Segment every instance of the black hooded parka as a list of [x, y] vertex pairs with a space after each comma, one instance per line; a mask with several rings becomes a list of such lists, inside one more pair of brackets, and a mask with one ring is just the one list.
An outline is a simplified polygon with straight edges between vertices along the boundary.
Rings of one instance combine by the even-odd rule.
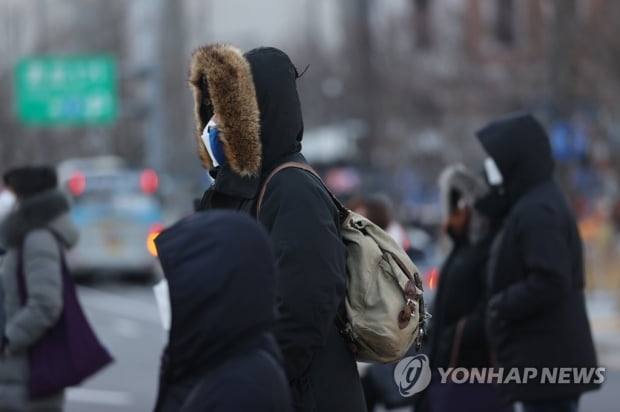
[[[489, 263], [488, 290], [490, 295], [489, 328], [490, 344], [499, 366], [505, 368], [537, 368], [540, 377], [543, 368], [597, 368], [597, 362], [589, 323], [586, 313], [584, 293], [584, 268], [582, 244], [575, 219], [564, 196], [553, 179], [554, 164], [549, 139], [539, 122], [530, 114], [519, 112], [494, 121], [478, 132], [477, 136], [488, 155], [494, 159], [504, 179], [504, 189], [509, 211], [501, 232], [495, 241]], [[582, 392], [598, 387], [594, 382], [565, 384], [541, 384], [533, 380], [531, 384], [512, 383], [499, 385], [500, 390], [508, 400], [531, 401], [578, 397]]]
[[276, 273], [275, 261], [268, 237], [264, 230], [245, 214], [229, 211], [212, 211], [205, 213], [199, 213], [184, 219], [161, 233], [156, 240], [160, 261], [168, 283], [171, 309], [171, 325], [168, 344], [164, 352], [156, 412], [233, 412], [250, 410], [260, 412], [292, 412], [292, 402], [287, 380], [281, 364], [281, 355], [271, 331], [275, 318], [274, 310]]
[[[341, 239], [338, 211], [321, 182], [307, 172], [299, 169], [286, 169], [277, 174], [268, 184], [258, 219], [266, 227], [274, 247], [279, 271], [277, 286], [277, 308], [278, 316], [274, 332], [284, 358], [284, 367], [290, 383], [296, 410], [328, 412], [356, 412], [365, 410], [364, 398], [355, 360], [335, 325], [335, 317], [345, 295], [346, 249]], [[257, 48], [246, 53], [243, 57], [249, 63], [260, 113], [261, 167], [254, 176], [243, 176], [228, 165], [223, 165], [213, 172], [215, 179], [213, 185], [205, 193], [200, 203], [200, 210], [223, 208], [241, 210], [253, 216], [256, 214], [256, 201], [263, 183], [271, 171], [281, 164], [291, 161], [306, 163], [301, 151], [303, 124], [300, 101], [296, 89], [297, 71], [287, 55], [276, 48]], [[229, 149], [227, 156], [238, 156], [239, 148]], [[209, 84], [210, 90], [218, 86]]]

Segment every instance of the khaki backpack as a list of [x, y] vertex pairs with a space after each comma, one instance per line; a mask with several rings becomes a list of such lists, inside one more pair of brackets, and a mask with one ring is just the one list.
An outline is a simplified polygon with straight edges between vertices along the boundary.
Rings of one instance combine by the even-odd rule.
[[337, 315], [337, 323], [342, 334], [358, 361], [387, 363], [402, 359], [414, 342], [418, 351], [425, 331], [425, 320], [431, 316], [425, 310], [423, 295], [423, 289], [418, 270], [406, 253], [386, 232], [364, 217], [345, 208], [335, 196], [325, 185], [319, 176], [310, 166], [295, 162], [289, 162], [281, 165], [270, 174], [263, 185], [258, 199], [256, 216], [259, 217], [263, 198], [268, 184], [275, 174], [287, 168], [296, 168], [304, 170], [315, 176], [325, 187], [339, 211], [342, 238], [347, 248], [347, 289], [345, 301], [346, 313]]

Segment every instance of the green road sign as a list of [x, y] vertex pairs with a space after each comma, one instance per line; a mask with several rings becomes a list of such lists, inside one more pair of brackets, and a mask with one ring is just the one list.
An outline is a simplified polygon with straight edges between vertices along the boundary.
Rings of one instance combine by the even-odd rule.
[[24, 123], [30, 125], [65, 125], [108, 124], [114, 121], [117, 113], [116, 70], [115, 62], [112, 57], [101, 55], [77, 56], [59, 57], [53, 56], [24, 58], [17, 64], [15, 72], [15, 92], [18, 117]]

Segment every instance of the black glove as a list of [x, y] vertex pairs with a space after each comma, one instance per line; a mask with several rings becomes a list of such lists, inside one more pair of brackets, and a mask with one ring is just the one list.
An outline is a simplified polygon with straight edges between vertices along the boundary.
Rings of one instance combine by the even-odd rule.
[[501, 294], [497, 294], [492, 296], [488, 303], [488, 316], [490, 325], [494, 326], [498, 326], [502, 328], [506, 326], [506, 321], [502, 318], [501, 311], [501, 305], [503, 296]]

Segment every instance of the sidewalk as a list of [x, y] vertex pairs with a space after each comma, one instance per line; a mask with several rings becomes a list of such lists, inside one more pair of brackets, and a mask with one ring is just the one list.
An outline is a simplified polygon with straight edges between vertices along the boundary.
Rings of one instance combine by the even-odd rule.
[[588, 313], [590, 320], [594, 339], [597, 350], [598, 359], [601, 366], [611, 369], [620, 371], [620, 313], [616, 301], [617, 291], [597, 291], [589, 293], [586, 297]]

